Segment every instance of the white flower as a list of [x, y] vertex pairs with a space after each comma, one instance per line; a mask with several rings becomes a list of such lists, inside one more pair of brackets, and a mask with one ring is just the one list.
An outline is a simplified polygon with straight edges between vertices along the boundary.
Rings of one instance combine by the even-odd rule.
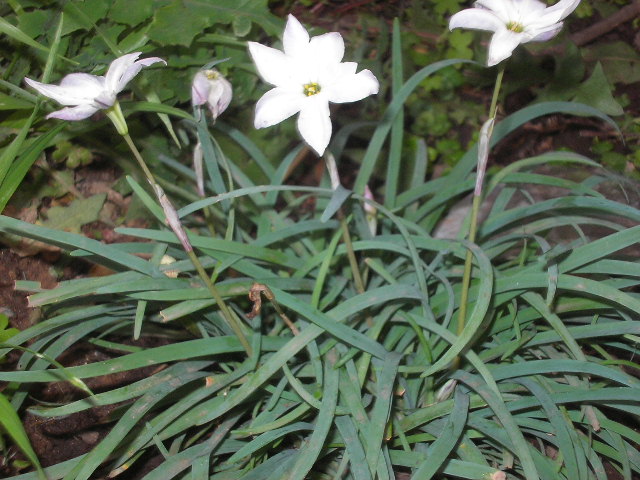
[[25, 82], [43, 95], [53, 99], [62, 105], [71, 106], [51, 113], [46, 117], [73, 121], [86, 119], [100, 109], [110, 109], [116, 101], [116, 96], [140, 71], [144, 67], [160, 62], [166, 65], [165, 61], [157, 57], [153, 57], [137, 60], [142, 52], [136, 52], [121, 56], [111, 63], [105, 76], [97, 76], [84, 73], [73, 73], [65, 76], [59, 85], [45, 84], [25, 77]]
[[210, 110], [214, 120], [227, 108], [232, 98], [232, 85], [216, 69], [210, 70], [201, 70], [195, 76], [192, 85], [192, 102], [194, 106], [207, 104]]
[[494, 32], [489, 48], [488, 59], [488, 66], [495, 65], [509, 57], [517, 46], [522, 43], [546, 41], [555, 36], [561, 29], [563, 25], [562, 20], [570, 14], [579, 4], [581, 0], [561, 0], [550, 8], [538, 0], [477, 0], [474, 8], [466, 9], [454, 14], [450, 20], [449, 29], [465, 28], [490, 31]]
[[262, 128], [274, 125], [299, 112], [297, 124], [300, 133], [304, 139], [319, 155], [323, 154], [330, 141], [332, 128], [328, 103], [343, 103], [356, 101], [378, 92], [380, 84], [372, 72], [366, 70], [356, 73], [358, 63], [350, 62], [341, 63], [344, 53], [344, 43], [341, 35], [335, 31], [310, 38], [306, 30], [295, 17], [289, 15], [283, 38], [284, 52], [253, 42], [249, 42], [249, 49], [261, 77], [275, 87], [262, 96], [256, 105], [255, 128]]

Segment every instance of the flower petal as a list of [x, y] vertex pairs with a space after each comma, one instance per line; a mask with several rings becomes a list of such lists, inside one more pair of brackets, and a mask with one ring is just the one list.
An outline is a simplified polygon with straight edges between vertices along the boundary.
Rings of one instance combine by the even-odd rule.
[[326, 66], [340, 63], [344, 55], [345, 48], [343, 39], [340, 33], [336, 32], [332, 32], [313, 37], [309, 44], [309, 57], [320, 70]]
[[106, 89], [111, 93], [116, 94], [123, 90], [126, 86], [140, 71], [144, 67], [160, 62], [167, 64], [164, 60], [158, 57], [151, 57], [136, 61], [142, 52], [136, 52], [124, 55], [114, 60], [110, 65], [105, 77], [106, 79]]
[[532, 32], [532, 38], [527, 41], [536, 42], [540, 42], [547, 41], [554, 37], [559, 33], [563, 26], [563, 21], [556, 24], [545, 28], [544, 30]]
[[292, 79], [292, 75], [288, 59], [282, 51], [254, 42], [248, 42], [249, 50], [259, 73], [263, 80], [273, 85], [282, 86], [289, 84]]
[[100, 95], [104, 89], [104, 78], [91, 75], [84, 73], [75, 73], [67, 75], [63, 78], [60, 85], [45, 84], [25, 77], [25, 82], [40, 93], [54, 100], [63, 105], [71, 105], [90, 104], [96, 96]]
[[328, 104], [325, 99], [318, 95], [314, 96], [308, 97], [300, 113], [297, 124], [299, 132], [308, 145], [316, 151], [319, 156], [322, 156], [330, 141], [332, 129]]
[[505, 23], [493, 13], [490, 11], [477, 8], [463, 10], [453, 15], [449, 22], [449, 29], [452, 30], [456, 28], [464, 28], [489, 31], [497, 31], [505, 28]]
[[121, 91], [124, 87], [124, 84], [120, 89], [121, 80], [125, 73], [136, 61], [141, 54], [141, 52], [135, 52], [118, 57], [113, 61], [112, 61], [105, 76], [106, 80], [106, 88], [112, 92], [117, 93]]
[[554, 19], [550, 17], [549, 20], [550, 22], [554, 23], [564, 19], [576, 9], [580, 2], [580, 0], [561, 0], [554, 5], [547, 8], [544, 13], [547, 15], [551, 13], [559, 15]]
[[76, 121], [83, 120], [89, 117], [100, 109], [90, 104], [84, 104], [73, 107], [67, 107], [57, 111], [51, 113], [47, 115], [47, 119], [51, 118], [55, 118], [65, 120]]
[[283, 45], [285, 54], [293, 57], [306, 55], [310, 37], [306, 29], [293, 15], [289, 14], [286, 26], [283, 35]]
[[508, 20], [508, 18], [513, 16], [516, 14], [517, 10], [512, 0], [477, 0], [474, 4], [476, 8], [485, 9], [489, 10], [495, 14], [499, 18], [504, 22]]
[[276, 124], [286, 119], [299, 112], [306, 98], [302, 92], [297, 93], [283, 88], [274, 88], [263, 95], [256, 104], [256, 110], [254, 124], [255, 128], [265, 128]]
[[488, 55], [488, 66], [496, 65], [510, 56], [515, 48], [521, 43], [524, 38], [522, 34], [511, 31], [505, 28], [496, 32], [493, 36], [490, 43]]
[[207, 102], [213, 118], [214, 120], [227, 109], [232, 99], [232, 87], [229, 81], [227, 81], [221, 74], [214, 82], [209, 92]]
[[193, 79], [191, 91], [192, 97], [192, 104], [195, 106], [202, 105], [206, 103], [208, 98], [209, 90], [211, 85], [204, 71], [198, 71]]
[[352, 74], [344, 76], [338, 82], [329, 85], [323, 89], [325, 90], [329, 101], [335, 103], [344, 103], [358, 101], [370, 95], [379, 93], [379, 82], [373, 73], [368, 70], [364, 70], [356, 74]]

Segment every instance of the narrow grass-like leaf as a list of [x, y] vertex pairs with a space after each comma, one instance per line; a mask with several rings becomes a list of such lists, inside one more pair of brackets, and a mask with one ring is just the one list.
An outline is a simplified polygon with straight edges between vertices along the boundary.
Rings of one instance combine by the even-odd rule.
[[573, 249], [568, 256], [560, 261], [559, 266], [561, 272], [567, 273], [605, 257], [615, 252], [623, 249], [637, 242], [640, 237], [640, 226], [635, 226], [593, 241], [589, 243]]
[[375, 167], [376, 162], [386, 138], [393, 125], [394, 120], [403, 108], [404, 103], [412, 92], [419, 86], [422, 81], [430, 75], [444, 68], [461, 63], [473, 63], [467, 60], [454, 59], [439, 61], [425, 67], [409, 78], [399, 90], [386, 110], [372, 137], [366, 152], [356, 179], [353, 190], [362, 196], [365, 186], [369, 181]]
[[29, 296], [28, 298], [30, 307], [37, 307], [60, 302], [70, 299], [97, 292], [101, 287], [119, 283], [120, 282], [127, 283], [140, 278], [150, 278], [133, 271], [127, 271], [103, 277], [85, 278], [62, 282], [54, 288], [43, 291]]
[[287, 450], [280, 452], [256, 467], [245, 475], [241, 477], [241, 480], [275, 480], [280, 478], [286, 474], [291, 464], [295, 461], [296, 449], [287, 449]]
[[334, 190], [334, 191], [326, 207], [321, 216], [321, 221], [324, 222], [328, 221], [341, 207], [347, 199], [348, 199], [352, 192], [350, 190], [346, 189], [340, 185]]
[[62, 406], [42, 409], [43, 408], [33, 408], [29, 411], [39, 416], [46, 417], [56, 417], [70, 414], [103, 405], [111, 405], [138, 397], [149, 391], [159, 385], [170, 381], [172, 378], [190, 374], [211, 365], [212, 361], [183, 361], [171, 366], [165, 370], [161, 371], [150, 377], [138, 381], [125, 386], [101, 393], [96, 394], [90, 398], [86, 398], [75, 401]]
[[[386, 358], [387, 352], [384, 348], [359, 332], [348, 327], [338, 321], [331, 319], [332, 315], [327, 315], [312, 309], [295, 297], [285, 292], [274, 289], [277, 298], [280, 303], [296, 311], [341, 341], [357, 347], [379, 358]], [[376, 291], [368, 292], [359, 296], [375, 297], [370, 301], [377, 303], [376, 295], [383, 295], [387, 293], [388, 288], [384, 287]], [[398, 288], [393, 288], [395, 294], [398, 294]]]
[[221, 121], [216, 121], [216, 128], [223, 132], [235, 141], [242, 148], [246, 151], [261, 169], [268, 179], [272, 178], [275, 170], [261, 150], [257, 147], [253, 141], [237, 129], [232, 127]]
[[[52, 56], [52, 49], [46, 47], [33, 39], [17, 27], [11, 24], [6, 20], [0, 16], [0, 32], [14, 39], [31, 47], [44, 52]], [[54, 52], [53, 55], [55, 55], [61, 59], [75, 65], [78, 63]]]
[[138, 421], [152, 408], [166, 396], [179, 387], [204, 376], [202, 372], [195, 372], [191, 374], [173, 378], [169, 381], [155, 387], [134, 403], [113, 427], [105, 438], [94, 448], [87, 455], [81, 463], [77, 464], [75, 468], [65, 476], [63, 480], [88, 480], [94, 472], [107, 458], [114, 450], [127, 433], [133, 429]]
[[383, 360], [380, 371], [377, 376], [376, 393], [376, 399], [372, 411], [368, 428], [364, 430], [366, 441], [365, 452], [368, 465], [372, 475], [375, 471], [380, 457], [381, 446], [383, 443], [385, 430], [388, 423], [390, 414], [394, 389], [394, 382], [401, 357], [399, 353], [394, 352], [388, 354]]
[[[580, 116], [590, 116], [598, 118], [606, 123], [614, 129], [617, 133], [621, 133], [620, 129], [612, 119], [597, 109], [577, 102], [541, 102], [525, 107], [506, 117], [501, 121], [495, 125], [492, 135], [490, 146], [494, 146], [507, 135], [526, 123], [536, 118], [552, 114], [561, 113]], [[475, 168], [477, 161], [477, 145], [468, 151], [458, 162], [453, 168], [447, 180], [453, 183], [464, 180], [471, 171]]]
[[4, 394], [0, 392], [0, 425], [27, 458], [31, 464], [35, 467], [38, 473], [38, 477], [42, 480], [46, 478], [37, 456], [32, 447], [22, 423], [17, 413]]
[[[170, 478], [176, 478], [180, 473], [189, 468], [199, 458], [209, 454], [221, 443], [228, 434], [234, 424], [238, 422], [242, 412], [241, 412], [222, 422], [206, 440], [171, 456], [155, 469], [143, 477], [143, 480], [164, 480]], [[210, 477], [206, 475], [207, 480]]]
[[442, 369], [462, 351], [474, 337], [484, 318], [492, 298], [493, 286], [493, 274], [492, 267], [488, 259], [480, 249], [472, 245], [468, 245], [472, 252], [478, 263], [479, 269], [480, 283], [473, 295], [468, 298], [475, 298], [476, 302], [472, 312], [464, 329], [454, 344], [448, 349], [446, 353], [442, 356], [421, 375], [425, 377], [429, 376]]
[[229, 463], [235, 463], [248, 456], [260, 449], [275, 442], [282, 437], [290, 433], [311, 430], [314, 428], [313, 424], [305, 422], [299, 422], [288, 425], [284, 427], [268, 431], [259, 435], [259, 436], [245, 445], [234, 453], [226, 462]]
[[415, 480], [430, 480], [441, 468], [446, 462], [451, 452], [455, 447], [459, 440], [466, 423], [469, 405], [469, 396], [456, 389], [453, 409], [438, 439], [430, 446], [428, 458], [415, 472], [411, 478]]
[[[54, 366], [57, 368], [51, 370], [47, 370], [55, 381], [67, 381], [79, 389], [90, 395], [94, 394], [83, 381], [68, 368], [66, 368], [54, 358], [42, 353], [29, 348], [4, 343], [0, 343], [0, 348], [12, 348], [25, 351], [36, 357], [45, 361], [49, 364]], [[15, 373], [20, 373], [28, 375], [33, 372], [28, 371], [26, 372], [12, 372]]]
[[116, 265], [124, 269], [132, 269], [154, 277], [160, 277], [164, 276], [155, 266], [140, 258], [123, 252], [117, 248], [109, 246], [83, 236], [39, 226], [4, 216], [0, 216], [0, 231], [34, 239], [69, 249], [76, 248], [93, 253], [100, 259], [102, 264], [111, 267]]
[[351, 417], [344, 415], [335, 418], [335, 423], [344, 441], [346, 453], [349, 455], [350, 470], [355, 480], [373, 480], [367, 464], [365, 452]]
[[640, 388], [640, 381], [632, 376], [612, 368], [592, 362], [567, 359], [555, 359], [551, 360], [531, 360], [513, 364], [492, 366], [490, 369], [493, 376], [498, 380], [503, 380], [520, 376], [524, 376], [545, 375], [555, 373], [565, 373], [582, 374], [599, 377], [616, 382], [622, 385], [633, 387]]
[[[391, 133], [391, 139], [387, 164], [387, 171], [385, 185], [385, 206], [390, 209], [394, 209], [396, 196], [399, 187], [398, 183], [400, 178], [401, 158], [404, 130], [404, 116], [401, 110], [394, 118]], [[396, 96], [402, 86], [403, 80], [402, 46], [401, 42], [400, 24], [397, 18], [393, 22], [392, 45], [392, 66], [391, 70], [392, 74], [392, 94]]]
[[[461, 461], [453, 459], [448, 461], [446, 465], [442, 471], [442, 475], [473, 480], [486, 480], [495, 478], [499, 478], [500, 470], [484, 465]], [[419, 468], [425, 460], [425, 454], [418, 452], [408, 452], [400, 450], [390, 450], [390, 457], [394, 465], [412, 468]]]
[[2, 189], [0, 189], [0, 211], [2, 211], [24, 178], [27, 172], [57, 134], [64, 128], [64, 124], [59, 124], [40, 136], [34, 141], [16, 158], [17, 151], [23, 144], [22, 131], [25, 136], [31, 124], [29, 120], [25, 125], [26, 131], [22, 130], [10, 145], [3, 153], [0, 163], [0, 168], [7, 169], [3, 173]]
[[580, 209], [584, 209], [596, 211], [605, 214], [623, 216], [636, 221], [640, 221], [640, 211], [630, 206], [624, 205], [613, 201], [600, 198], [588, 197], [562, 197], [548, 200], [532, 205], [509, 210], [488, 219], [484, 222], [480, 230], [479, 234], [483, 236], [489, 235], [514, 224], [520, 223], [525, 219], [539, 214], [565, 210], [574, 211]]
[[318, 458], [325, 445], [326, 438], [333, 424], [338, 395], [339, 371], [333, 367], [335, 362], [331, 360], [332, 353], [328, 353], [325, 362], [323, 392], [323, 396], [321, 406], [311, 436], [303, 447], [299, 449], [299, 453], [295, 462], [289, 471], [287, 476], [287, 480], [304, 480]]
[[[264, 261], [294, 268], [302, 266], [302, 262], [297, 258], [279, 251], [253, 245], [247, 245], [236, 242], [193, 235], [188, 235], [193, 247], [224, 252], [251, 258], [257, 258]], [[132, 228], [119, 228], [115, 230], [124, 234], [172, 244], [178, 244], [179, 242], [176, 236], [171, 232], [146, 229]]]
[[542, 297], [534, 292], [525, 292], [522, 296], [531, 306], [535, 308], [557, 333], [571, 352], [575, 359], [584, 361], [586, 358], [575, 339], [571, 335], [567, 328], [558, 315], [551, 312], [547, 304], [542, 298]]
[[[67, 375], [82, 379], [103, 375], [105, 371], [116, 373], [146, 366], [160, 364], [172, 361], [188, 359], [210, 355], [225, 354], [241, 351], [242, 347], [234, 337], [215, 337], [188, 341], [166, 345], [134, 353], [102, 362], [66, 368]], [[60, 377], [52, 370], [40, 370], [38, 371], [22, 371], [0, 372], [0, 381], [41, 382], [59, 381]]]
[[559, 410], [543, 387], [529, 379], [521, 378], [516, 380], [532, 392], [534, 396], [538, 399], [546, 414], [548, 420], [554, 429], [554, 433], [558, 439], [557, 444], [567, 469], [567, 474], [568, 478], [587, 478], [587, 473], [586, 458], [581, 450], [578, 435], [566, 421]]
[[[228, 395], [222, 404], [216, 401], [214, 405], [209, 405], [205, 402], [192, 412], [195, 421], [199, 424], [205, 423], [215, 419], [243, 401], [272, 376], [286, 363], [310, 342], [315, 339], [325, 331], [317, 325], [309, 325], [277, 351], [240, 387], [232, 393]], [[414, 298], [416, 294], [415, 289], [407, 287], [403, 291], [396, 287], [394, 288], [385, 288], [359, 295], [344, 302], [330, 311], [328, 315], [334, 318], [343, 319], [348, 316], [363, 309], [388, 300], [406, 297]], [[376, 344], [374, 355], [378, 353], [382, 358], [386, 358], [386, 350], [368, 338], [365, 342], [367, 346]], [[285, 300], [289, 297], [283, 292], [277, 292], [276, 297], [284, 306], [289, 306]], [[296, 300], [293, 304], [294, 308], [301, 302]], [[305, 305], [304, 309], [316, 314]]]
[[539, 477], [527, 443], [521, 431], [518, 427], [513, 417], [505, 405], [503, 398], [501, 398], [482, 381], [477, 377], [464, 372], [459, 371], [454, 374], [454, 377], [459, 379], [476, 392], [485, 400], [501, 423], [508, 436], [513, 444], [514, 451], [520, 459], [523, 469], [526, 480], [537, 480]]

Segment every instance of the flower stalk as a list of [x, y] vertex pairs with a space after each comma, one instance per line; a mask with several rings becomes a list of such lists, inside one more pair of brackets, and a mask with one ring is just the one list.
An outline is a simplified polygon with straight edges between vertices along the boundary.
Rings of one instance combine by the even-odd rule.
[[152, 187], [165, 213], [169, 227], [172, 229], [180, 241], [192, 264], [219, 307], [225, 321], [235, 334], [249, 357], [252, 353], [252, 349], [242, 329], [241, 325], [232, 313], [215, 285], [205, 270], [199, 259], [193, 250], [183, 226], [172, 204], [156, 180], [128, 133], [122, 136], [144, 173], [147, 180]]
[[[252, 350], [242, 330], [240, 323], [228, 308], [218, 290], [213, 283], [195, 253], [175, 208], [153, 175], [128, 133], [128, 126], [116, 97], [142, 69], [157, 63], [167, 64], [163, 59], [156, 57], [140, 59], [141, 51], [119, 56], [112, 62], [104, 76], [99, 76], [82, 73], [73, 73], [64, 77], [59, 85], [45, 84], [28, 78], [24, 81], [41, 94], [53, 99], [66, 108], [48, 114], [46, 118], [55, 118], [72, 121], [84, 120], [100, 110], [111, 120], [117, 131], [123, 138], [145, 175], [163, 209], [167, 224], [177, 236], [199, 275], [221, 310], [224, 320], [235, 333], [248, 355], [252, 355]], [[208, 71], [200, 76], [193, 89], [194, 105], [208, 103], [214, 118], [227, 107], [231, 99], [231, 86], [218, 72]]]
[[[476, 174], [476, 182], [474, 190], [470, 222], [468, 234], [467, 238], [469, 243], [475, 243], [478, 226], [478, 220], [480, 207], [482, 199], [482, 192], [488, 157], [491, 137], [497, 113], [497, 103], [501, 87], [504, 74], [504, 64], [501, 64], [497, 75], [492, 97], [489, 113], [489, 119], [485, 123], [481, 131], [478, 148], [478, 162]], [[466, 322], [469, 290], [472, 270], [473, 266], [472, 262], [473, 256], [472, 251], [468, 249], [466, 254], [463, 275], [460, 302], [458, 313], [457, 334], [460, 335], [464, 329]]]
[[[359, 268], [347, 222], [342, 208], [338, 208], [337, 215], [340, 224], [343, 241], [345, 245], [349, 262], [351, 269], [357, 293], [361, 294], [365, 292], [365, 288], [363, 278]], [[334, 191], [341, 186], [339, 176], [335, 159], [331, 153], [328, 153], [324, 156], [332, 187]]]

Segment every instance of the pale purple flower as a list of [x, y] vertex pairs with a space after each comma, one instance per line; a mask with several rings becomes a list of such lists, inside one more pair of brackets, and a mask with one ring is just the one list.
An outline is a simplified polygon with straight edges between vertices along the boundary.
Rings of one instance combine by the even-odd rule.
[[284, 52], [253, 42], [249, 42], [249, 51], [262, 78], [274, 87], [261, 97], [257, 104], [254, 123], [256, 128], [262, 128], [274, 125], [298, 113], [297, 127], [303, 138], [319, 155], [323, 154], [330, 141], [332, 129], [330, 118], [329, 102], [336, 103], [355, 102], [378, 92], [379, 88], [378, 81], [371, 71], [365, 69], [356, 74], [357, 62], [341, 62], [344, 54], [344, 43], [341, 35], [335, 31], [311, 38], [306, 30], [295, 17], [289, 15], [283, 37]]
[[54, 100], [67, 107], [51, 113], [46, 118], [55, 118], [74, 121], [86, 119], [99, 110], [111, 108], [116, 101], [116, 97], [139, 72], [144, 67], [160, 62], [166, 65], [165, 61], [157, 57], [153, 57], [137, 60], [142, 52], [136, 52], [121, 56], [111, 63], [105, 76], [97, 76], [85, 73], [74, 73], [66, 75], [61, 81], [60, 85], [46, 84], [25, 77], [25, 82], [43, 95]]
[[547, 41], [558, 34], [563, 25], [562, 20], [575, 10], [581, 0], [562, 0], [550, 7], [538, 0], [476, 0], [474, 8], [465, 9], [453, 15], [449, 23], [449, 28], [467, 28], [494, 32], [490, 43], [487, 62], [489, 66], [495, 65], [509, 57], [517, 46], [522, 43]]
[[192, 104], [197, 106], [207, 104], [214, 120], [227, 108], [232, 98], [232, 87], [229, 81], [215, 69], [209, 70], [201, 70], [196, 74], [192, 83]]

